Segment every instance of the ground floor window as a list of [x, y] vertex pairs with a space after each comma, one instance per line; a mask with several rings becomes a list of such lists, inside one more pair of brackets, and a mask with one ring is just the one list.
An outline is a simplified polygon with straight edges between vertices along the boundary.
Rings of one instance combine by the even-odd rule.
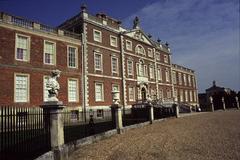
[[104, 96], [103, 83], [98, 83], [100, 82], [96, 83], [95, 84], [95, 101], [104, 101]]
[[135, 92], [134, 87], [129, 87], [129, 101], [135, 101]]
[[28, 102], [29, 100], [29, 75], [25, 74], [15, 74], [15, 102]]

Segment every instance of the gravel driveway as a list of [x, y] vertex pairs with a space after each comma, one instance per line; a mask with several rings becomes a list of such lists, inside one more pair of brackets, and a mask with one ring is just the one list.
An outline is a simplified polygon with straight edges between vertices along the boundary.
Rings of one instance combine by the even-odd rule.
[[221, 111], [196, 115], [175, 119], [169, 119], [165, 121], [146, 126], [142, 128], [129, 130], [121, 135], [115, 135], [108, 139], [103, 140], [96, 143], [81, 147], [80, 149], [74, 152], [70, 158], [70, 160], [240, 160], [240, 110], [231, 110], [229, 111]]

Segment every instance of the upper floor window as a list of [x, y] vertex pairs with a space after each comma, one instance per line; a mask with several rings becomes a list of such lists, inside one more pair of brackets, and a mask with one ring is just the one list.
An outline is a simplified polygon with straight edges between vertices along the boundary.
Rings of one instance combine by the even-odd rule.
[[78, 80], [76, 79], [68, 79], [68, 101], [71, 102], [77, 102], [78, 100], [78, 89], [79, 91], [78, 86]]
[[161, 68], [158, 68], [157, 71], [158, 80], [160, 80], [161, 82], [162, 78], [162, 72]]
[[158, 52], [156, 52], [156, 60], [160, 61], [160, 53]]
[[195, 86], [196, 82], [195, 84], [195, 79], [193, 75], [192, 78], [192, 83], [194, 88]]
[[77, 68], [77, 63], [78, 65], [77, 61], [78, 63], [77, 58], [78, 60], [77, 52], [77, 48], [76, 47], [68, 46], [68, 67], [73, 68]]
[[103, 71], [102, 70], [102, 54], [98, 53], [95, 52], [94, 55], [94, 66], [95, 70]]
[[96, 102], [100, 101], [104, 101], [104, 92], [103, 83], [101, 83], [97, 82], [96, 84], [95, 82], [95, 100]]
[[132, 42], [128, 40], [126, 40], [126, 50], [132, 51]]
[[135, 101], [135, 88], [133, 87], [129, 87], [129, 101]]
[[178, 79], [179, 85], [182, 85], [182, 75], [179, 71], [178, 73]]
[[111, 60], [112, 73], [118, 73], [118, 58], [116, 57], [112, 57]]
[[144, 47], [138, 44], [135, 49], [135, 51], [138, 55], [139, 54], [145, 55], [145, 49], [143, 48]]
[[44, 64], [46, 64], [55, 65], [56, 63], [56, 44], [53, 42], [48, 41], [44, 41]]
[[191, 75], [188, 75], [188, 82], [189, 86], [192, 86], [191, 79]]
[[185, 86], [187, 85], [186, 74], [183, 74], [183, 82]]
[[101, 42], [102, 42], [102, 35], [101, 31], [99, 31], [94, 29], [93, 31], [94, 41]]
[[148, 57], [153, 57], [153, 50], [150, 48], [148, 48]]
[[133, 75], [133, 61], [132, 60], [128, 60], [127, 63], [128, 75]]
[[151, 64], [149, 67], [149, 69], [150, 79], [154, 79], [154, 68]]
[[114, 47], [117, 47], [117, 37], [113, 36], [110, 36], [110, 45]]
[[166, 55], [164, 55], [164, 62], [167, 63], [168, 63], [168, 56]]
[[169, 70], [167, 69], [165, 70], [166, 82], [169, 82], [170, 80]]
[[25, 61], [29, 61], [30, 57], [30, 38], [29, 36], [19, 35], [21, 34], [16, 34], [16, 41], [15, 58], [16, 60]]
[[173, 79], [173, 84], [176, 84], [176, 72], [174, 70], [172, 73], [172, 78], [173, 76], [172, 81]]
[[29, 100], [29, 75], [27, 74], [15, 74], [15, 91], [14, 98], [15, 102], [28, 102]]

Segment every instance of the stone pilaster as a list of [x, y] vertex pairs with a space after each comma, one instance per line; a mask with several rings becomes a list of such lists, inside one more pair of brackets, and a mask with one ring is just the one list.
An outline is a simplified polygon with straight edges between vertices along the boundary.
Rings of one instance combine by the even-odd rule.
[[238, 111], [240, 109], [238, 97], [236, 96], [235, 98], [237, 106]]
[[223, 109], [224, 110], [226, 110], [226, 107], [224, 97], [222, 97]]
[[213, 97], [211, 95], [209, 99], [210, 101], [210, 103], [211, 111], [214, 112], [214, 110]]
[[62, 113], [64, 107], [62, 102], [56, 101], [48, 101], [50, 102], [46, 102], [40, 107], [42, 107], [45, 114], [45, 118], [44, 120], [46, 125], [50, 123], [50, 135], [51, 147], [54, 153], [54, 159], [59, 160], [63, 160], [67, 158], [66, 156], [68, 156], [61, 151], [62, 150], [62, 146], [64, 143], [64, 126], [63, 122]]
[[122, 130], [123, 128], [122, 115], [121, 108], [123, 107], [118, 104], [112, 104], [111, 108], [113, 115], [111, 115], [115, 117], [113, 117], [114, 119], [114, 120], [118, 134], [120, 134], [124, 131]]

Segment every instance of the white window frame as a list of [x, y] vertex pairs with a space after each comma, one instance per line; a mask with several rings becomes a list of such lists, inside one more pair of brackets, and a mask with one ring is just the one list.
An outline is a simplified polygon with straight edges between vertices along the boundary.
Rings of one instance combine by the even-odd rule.
[[[67, 45], [67, 59], [68, 67], [71, 68], [78, 68], [78, 47], [76, 47], [71, 45]], [[70, 67], [69, 57], [70, 59], [69, 54], [69, 48], [75, 48], [75, 67], [71, 66]]]
[[[104, 102], [104, 84], [101, 82], [95, 82], [95, 101], [98, 102]], [[101, 93], [102, 97], [101, 95], [102, 99], [97, 99], [97, 98], [96, 94], [97, 96], [96, 87], [97, 85], [101, 85], [101, 89], [102, 89]]]
[[168, 55], [164, 55], [164, 63], [168, 63]]
[[156, 60], [160, 61], [161, 60], [160, 53], [158, 52], [156, 52]]
[[[68, 91], [68, 102], [79, 102], [79, 82], [77, 78], [68, 78], [68, 87], [67, 85]], [[70, 96], [70, 92], [69, 85], [70, 81], [75, 81], [77, 86], [76, 87], [76, 100], [71, 100], [69, 94]]]
[[[111, 59], [111, 69], [112, 73], [118, 74], [119, 70], [118, 63], [118, 57], [114, 56], [112, 56]], [[117, 60], [116, 61], [116, 71], [112, 70], [114, 69], [113, 63], [113, 59]]]
[[[30, 75], [28, 74], [18, 73], [14, 73], [14, 102], [17, 103], [26, 103], [30, 102]], [[17, 88], [16, 87], [16, 80], [17, 76], [23, 76], [27, 78], [27, 89], [26, 94], [27, 92], [26, 99], [27, 100], [19, 101], [17, 100], [16, 93]]]
[[148, 48], [148, 57], [151, 57], [152, 59], [153, 55], [153, 50], [150, 48]]
[[[103, 56], [102, 58], [103, 55], [101, 53], [94, 51], [94, 67], [95, 71], [102, 71], [103, 69]], [[96, 59], [96, 55], [100, 55], [100, 68], [96, 68], [96, 61], [95, 63]]]
[[[118, 40], [116, 36], [114, 36], [110, 35], [110, 45], [114, 47], [117, 47], [118, 45]], [[113, 40], [113, 39], [115, 39], [115, 45]]]
[[154, 66], [153, 65], [149, 65], [149, 75], [150, 79], [154, 79], [155, 78], [154, 73]]
[[[43, 63], [47, 65], [56, 65], [56, 60], [57, 62], [56, 57], [56, 42], [51, 41], [47, 40], [44, 40], [43, 53]], [[52, 61], [54, 62], [50, 63], [46, 63], [45, 60], [45, 47], [46, 43], [52, 43], [53, 45], [54, 50], [52, 54], [53, 54]]]
[[[45, 101], [43, 102], [48, 101], [48, 94], [49, 94], [47, 89], [46, 84], [47, 83], [49, 78], [51, 77], [49, 76], [43, 76], [43, 101]], [[46, 95], [47, 93], [47, 97]], [[45, 98], [45, 96], [46, 96], [46, 97]]]
[[170, 82], [170, 76], [169, 69], [166, 69], [165, 72], [165, 76], [166, 82]]
[[191, 79], [191, 75], [188, 75], [188, 85], [191, 86], [192, 86]]
[[177, 83], [176, 78], [176, 72], [174, 71], [172, 71], [172, 76], [173, 84], [176, 84]]
[[[128, 89], [128, 97], [130, 102], [134, 102], [135, 100], [135, 87], [131, 86], [129, 86]], [[131, 92], [130, 94], [131, 89], [130, 91], [131, 88], [133, 92], [133, 97], [130, 96]]]
[[157, 70], [157, 74], [159, 82], [160, 81], [162, 81], [162, 69], [159, 67]]
[[[146, 53], [144, 47], [142, 45], [138, 44], [139, 45], [136, 45], [135, 49], [135, 53], [141, 55], [146, 55]], [[141, 50], [139, 50], [139, 46], [142, 50], [142, 53]]]
[[[94, 29], [93, 30], [93, 40], [97, 42], [100, 42], [101, 44], [102, 40], [102, 32], [98, 30]], [[97, 38], [95, 33], [99, 33], [99, 39]]]
[[[131, 51], [132, 51], [132, 41], [128, 40], [126, 40], [126, 50]], [[129, 42], [129, 46], [128, 44]]]
[[[31, 44], [30, 46], [31, 42], [31, 37], [26, 35], [16, 33], [15, 36], [15, 59], [19, 61], [23, 61], [28, 62], [30, 61], [30, 54]], [[27, 38], [27, 47], [26, 51], [27, 50], [26, 52], [27, 56], [26, 54], [26, 59], [18, 59], [17, 56], [18, 40], [18, 37], [22, 37]]]
[[186, 74], [183, 74], [183, 80], [184, 86], [187, 86], [187, 83]]
[[[133, 60], [127, 60], [127, 67], [128, 75], [133, 75], [134, 74], [133, 65]], [[129, 66], [129, 61], [131, 64]], [[131, 69], [130, 67], [131, 65]], [[130, 71], [131, 71], [131, 72], [130, 73]]]
[[182, 85], [182, 73], [180, 72], [178, 72], [178, 84], [181, 85]]

